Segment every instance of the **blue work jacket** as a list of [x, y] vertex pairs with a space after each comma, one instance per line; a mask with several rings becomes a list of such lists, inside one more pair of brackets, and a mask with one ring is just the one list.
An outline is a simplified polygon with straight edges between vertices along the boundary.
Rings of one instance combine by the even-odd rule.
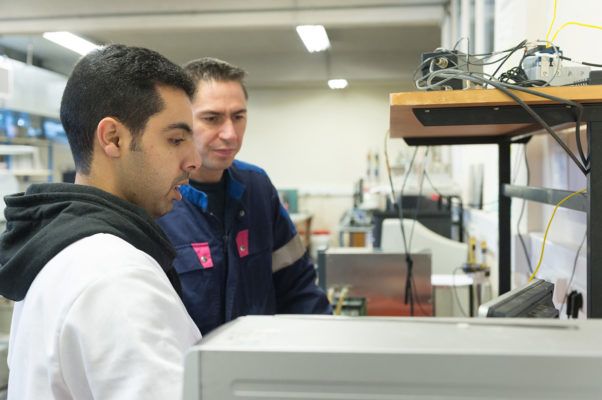
[[221, 324], [243, 315], [300, 314], [331, 314], [332, 310], [324, 292], [315, 284], [316, 276], [314, 267], [287, 212], [281, 205], [277, 192], [263, 169], [253, 165], [236, 160], [226, 171], [225, 224], [207, 210], [208, 200], [206, 194], [188, 185], [180, 188], [184, 200], [175, 203], [173, 210], [158, 221], [177, 251], [174, 266], [181, 280], [183, 301], [192, 318], [204, 335]]

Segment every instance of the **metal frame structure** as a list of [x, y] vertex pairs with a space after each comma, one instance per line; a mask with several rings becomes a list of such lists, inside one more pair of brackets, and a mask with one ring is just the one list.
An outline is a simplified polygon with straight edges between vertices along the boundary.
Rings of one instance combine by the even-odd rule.
[[[531, 187], [523, 187], [511, 185], [511, 169], [510, 146], [514, 143], [526, 142], [541, 127], [534, 125], [532, 131], [498, 136], [465, 136], [403, 137], [409, 145], [493, 144], [498, 144], [499, 164], [499, 294], [510, 291], [511, 275], [511, 201], [514, 197], [547, 204], [555, 204], [570, 191]], [[602, 103], [583, 103], [584, 111], [582, 122], [587, 124], [591, 171], [588, 176], [588, 193], [565, 202], [561, 207], [587, 212], [587, 318], [602, 318]], [[412, 109], [415, 117], [424, 127], [519, 124], [534, 123], [532, 117], [523, 109], [516, 105], [458, 107], [453, 105], [441, 104], [437, 107], [417, 107]], [[532, 108], [551, 126], [574, 122], [574, 111], [572, 107], [562, 104], [532, 105]]]

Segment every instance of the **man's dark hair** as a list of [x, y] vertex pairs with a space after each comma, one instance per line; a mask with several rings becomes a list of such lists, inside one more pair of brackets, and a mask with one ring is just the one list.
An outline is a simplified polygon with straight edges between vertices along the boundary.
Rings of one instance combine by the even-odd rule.
[[115, 44], [103, 47], [84, 56], [76, 65], [66, 84], [61, 103], [60, 118], [66, 132], [77, 171], [89, 175], [92, 158], [95, 135], [98, 123], [105, 117], [114, 117], [126, 126], [131, 132], [133, 137], [131, 149], [135, 149], [138, 136], [144, 129], [149, 118], [162, 110], [165, 106], [157, 90], [157, 85], [161, 85], [181, 89], [192, 99], [195, 88], [194, 83], [181, 68], [156, 52], [143, 48]]
[[199, 81], [238, 82], [241, 86], [244, 92], [246, 100], [248, 98], [248, 94], [244, 80], [247, 73], [243, 69], [218, 59], [209, 57], [204, 57], [186, 63], [183, 67], [187, 74], [198, 84]]

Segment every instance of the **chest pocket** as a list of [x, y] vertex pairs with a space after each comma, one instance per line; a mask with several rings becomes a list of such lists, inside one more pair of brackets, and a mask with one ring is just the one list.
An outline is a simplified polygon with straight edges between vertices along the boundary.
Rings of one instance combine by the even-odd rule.
[[180, 275], [193, 272], [211, 270], [220, 262], [222, 257], [219, 255], [217, 249], [213, 249], [209, 242], [200, 242], [198, 243], [184, 244], [175, 247], [177, 254], [174, 264], [175, 268]]
[[215, 266], [222, 262], [222, 256], [216, 250], [212, 251], [209, 243], [204, 242], [181, 245], [176, 247], [177, 256], [174, 262], [174, 266], [179, 275], [183, 290], [188, 302], [195, 303], [203, 298], [208, 299], [219, 295], [218, 284], [219, 279], [218, 275], [220, 271]]
[[267, 235], [257, 235], [262, 231], [255, 228], [250, 230], [242, 230], [234, 234], [234, 239], [232, 256], [236, 258], [236, 269], [239, 276], [238, 283], [238, 299], [241, 312], [245, 314], [271, 314], [275, 312], [275, 293], [273, 283], [271, 262], [272, 258], [271, 237]]
[[174, 262], [174, 266], [179, 276], [182, 287], [183, 301], [192, 318], [203, 332], [213, 328], [223, 322], [223, 276], [223, 271], [216, 267], [224, 260], [218, 247], [205, 242], [180, 245], [176, 247], [177, 256]]

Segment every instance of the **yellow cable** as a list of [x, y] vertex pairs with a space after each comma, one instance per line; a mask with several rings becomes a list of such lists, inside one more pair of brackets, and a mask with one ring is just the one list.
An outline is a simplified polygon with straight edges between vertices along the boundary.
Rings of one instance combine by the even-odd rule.
[[557, 30], [552, 39], [551, 42], [554, 42], [559, 32], [567, 26], [571, 25], [575, 25], [583, 27], [597, 29], [602, 30], [602, 26], [595, 25], [577, 22], [571, 21], [572, 22], [567, 22], [565, 23]]
[[549, 37], [556, 19], [557, 13], [557, 0], [554, 0], [553, 13], [553, 18], [548, 29], [546, 36], [546, 47], [550, 47], [551, 43], [555, 42], [559, 32], [567, 26], [571, 25], [575, 25], [588, 28], [598, 29], [602, 30], [602, 26], [595, 25], [572, 21], [564, 23], [559, 29], [558, 28], [550, 41]]
[[585, 192], [586, 188], [579, 190], [568, 195], [558, 202], [555, 207], [551, 215], [546, 228], [543, 239], [542, 247], [538, 263], [535, 269], [529, 278], [529, 282], [533, 280], [538, 272], [540, 268], [543, 259], [546, 241], [549, 230], [554, 217], [557, 210], [562, 204], [574, 196]]
[[342, 289], [339, 293], [339, 298], [337, 303], [335, 309], [334, 315], [341, 315], [342, 310], [344, 303], [344, 301], [347, 295], [349, 288], [350, 287], [346, 286], [342, 288]]
[[331, 286], [331, 287], [328, 288], [327, 293], [327, 298], [330, 304], [333, 304], [334, 298], [335, 288]]
[[549, 36], [552, 30], [552, 28], [555, 22], [557, 13], [557, 0], [554, 0], [553, 14], [553, 18], [550, 25], [546, 35], [546, 42], [548, 43], [547, 47], [550, 47], [549, 40]]

